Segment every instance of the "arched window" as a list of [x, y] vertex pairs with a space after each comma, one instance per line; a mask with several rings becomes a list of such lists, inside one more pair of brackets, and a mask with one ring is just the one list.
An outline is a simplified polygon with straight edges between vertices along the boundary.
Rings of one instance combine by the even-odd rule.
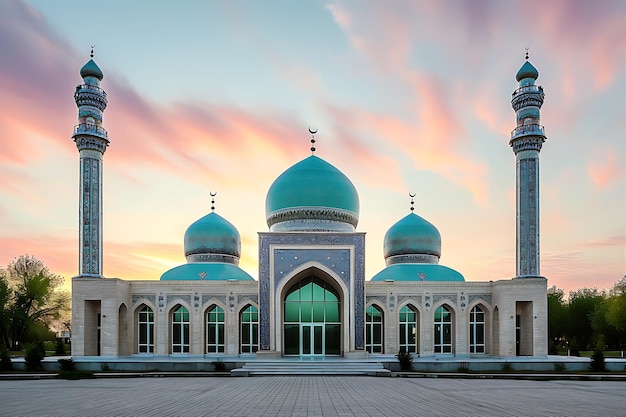
[[188, 310], [183, 306], [178, 306], [172, 314], [172, 353], [189, 353], [189, 342], [190, 338], [189, 327], [189, 320], [190, 318]]
[[148, 305], [144, 305], [138, 313], [138, 353], [154, 353], [154, 312]]
[[445, 306], [441, 306], [436, 309], [434, 319], [434, 353], [452, 353], [452, 319], [450, 310]]
[[371, 305], [366, 308], [366, 350], [370, 353], [383, 353], [383, 313], [376, 305]]
[[206, 317], [206, 338], [207, 342], [206, 353], [224, 353], [224, 312], [222, 308], [214, 304], [208, 311]]
[[470, 353], [485, 353], [485, 314], [480, 306], [475, 306], [470, 313]]
[[252, 353], [258, 351], [258, 312], [257, 308], [249, 304], [241, 313], [240, 318], [240, 328], [241, 332], [240, 336], [241, 344], [241, 353]]
[[399, 333], [400, 341], [399, 346], [400, 350], [409, 353], [417, 353], [418, 332], [417, 319], [418, 315], [416, 310], [411, 306], [406, 305], [400, 309], [399, 318]]

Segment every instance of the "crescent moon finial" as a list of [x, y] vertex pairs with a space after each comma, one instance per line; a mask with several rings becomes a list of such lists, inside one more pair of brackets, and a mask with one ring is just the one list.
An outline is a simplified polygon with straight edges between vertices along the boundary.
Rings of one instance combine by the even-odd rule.
[[527, 47], [525, 47], [526, 52], [525, 57], [526, 60], [530, 59], [529, 58], [529, 48]]
[[94, 52], [95, 44], [92, 44], [91, 47], [90, 57], [93, 58], [94, 56]]
[[411, 206], [410, 209], [412, 213], [414, 210], [414, 198], [416, 195], [416, 193], [409, 192], [409, 195], [411, 199], [411, 203], [410, 201]]
[[310, 149], [312, 153], [313, 155], [316, 149], [315, 146], [316, 139], [315, 141], [315, 135], [318, 131], [318, 129], [310, 126], [309, 124], [308, 130], [311, 135], [312, 135], [311, 142], [311, 147]]
[[214, 192], [210, 191], [211, 201], [211, 210], [214, 211], [215, 209], [215, 200], [214, 198], [217, 194], [217, 192]]

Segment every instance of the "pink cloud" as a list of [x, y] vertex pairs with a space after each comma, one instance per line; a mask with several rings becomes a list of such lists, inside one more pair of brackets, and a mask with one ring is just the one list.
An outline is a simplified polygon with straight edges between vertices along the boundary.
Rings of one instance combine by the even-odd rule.
[[616, 235], [594, 240], [587, 241], [582, 243], [583, 246], [592, 247], [615, 247], [622, 248], [626, 247], [626, 234]]
[[626, 168], [618, 161], [618, 157], [613, 150], [607, 150], [604, 156], [599, 161], [597, 158], [587, 164], [587, 172], [594, 184], [601, 188], [606, 188], [626, 178]]

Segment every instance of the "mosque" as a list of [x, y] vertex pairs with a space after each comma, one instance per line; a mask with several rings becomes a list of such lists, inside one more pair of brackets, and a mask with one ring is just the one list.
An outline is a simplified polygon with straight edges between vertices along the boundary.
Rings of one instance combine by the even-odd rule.
[[412, 211], [396, 222], [386, 233], [383, 244], [386, 267], [371, 277], [365, 274], [365, 232], [356, 230], [359, 218], [359, 197], [355, 185], [337, 168], [314, 154], [287, 168], [268, 189], [265, 208], [268, 230], [259, 233], [259, 277], [252, 277], [238, 266], [242, 243], [237, 228], [211, 207], [211, 212], [189, 225], [183, 240], [186, 263], [163, 273], [159, 280], [134, 281], [102, 277], [102, 184], [103, 156], [109, 144], [108, 134], [102, 125], [102, 115], [107, 105], [107, 93], [99, 86], [104, 75], [92, 58], [79, 70], [83, 81], [75, 90], [79, 122], [72, 137], [78, 149], [80, 162], [79, 243], [79, 274], [72, 279], [72, 357], [182, 357], [186, 355], [200, 358], [241, 357], [262, 359], [343, 357], [367, 358], [371, 355], [396, 355], [400, 350], [424, 357], [474, 357], [547, 356], [547, 280], [539, 274], [539, 152], [546, 137], [539, 118], [545, 92], [535, 83], [539, 73], [527, 58], [515, 77], [520, 84], [511, 97], [517, 121], [509, 142], [516, 156], [517, 231], [516, 276], [509, 279], [466, 282], [461, 273], [440, 264], [441, 235], [435, 226]]

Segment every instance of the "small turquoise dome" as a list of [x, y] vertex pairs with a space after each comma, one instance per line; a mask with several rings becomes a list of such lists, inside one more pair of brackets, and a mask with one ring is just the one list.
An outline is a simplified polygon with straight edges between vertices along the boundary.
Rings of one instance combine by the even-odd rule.
[[186, 257], [202, 254], [215, 254], [231, 256], [239, 259], [241, 250], [241, 241], [239, 232], [232, 224], [222, 217], [214, 212], [212, 212], [201, 218], [189, 226], [184, 235], [184, 251]]
[[434, 281], [461, 282], [465, 281], [463, 276], [458, 272], [448, 267], [436, 264], [405, 263], [403, 264], [396, 264], [388, 266], [372, 278], [371, 281], [421, 281], [430, 282]]
[[210, 262], [212, 263], [190, 263], [181, 265], [171, 269], [161, 276], [160, 280], [208, 280], [206, 281], [222, 280], [255, 281], [252, 277], [236, 265], [228, 263]]
[[81, 77], [84, 78], [91, 76], [96, 78], [101, 81], [102, 81], [103, 77], [103, 73], [102, 72], [98, 66], [93, 60], [94, 59], [91, 59], [81, 68], [80, 73]]
[[437, 258], [441, 257], [441, 237], [439, 232], [435, 226], [421, 217], [413, 213], [412, 212], [394, 224], [387, 232], [384, 239], [384, 257], [387, 259], [395, 256], [404, 255], [431, 255]]
[[281, 174], [272, 184], [267, 194], [266, 201], [266, 217], [268, 226], [283, 222], [318, 220], [349, 224], [356, 228], [359, 212], [359, 200], [357, 192], [351, 181], [340, 171], [332, 165], [322, 159], [315, 156], [311, 156], [294, 165]]
[[536, 80], [538, 78], [539, 74], [537, 69], [528, 61], [526, 61], [522, 66], [518, 72], [517, 71], [516, 79], [518, 82], [526, 78], [531, 78]]

